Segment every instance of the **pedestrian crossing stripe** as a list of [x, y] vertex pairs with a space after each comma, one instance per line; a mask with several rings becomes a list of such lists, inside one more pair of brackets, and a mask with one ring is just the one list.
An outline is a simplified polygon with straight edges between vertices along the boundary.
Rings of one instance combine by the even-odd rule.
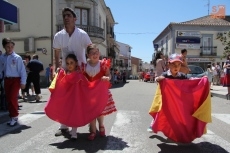
[[33, 112], [33, 113], [22, 115], [20, 118], [19, 116], [18, 123], [16, 126], [12, 127], [9, 127], [6, 123], [8, 122], [6, 122], [2, 124], [1, 123], [0, 130], [0, 136], [1, 136], [18, 128], [22, 125], [26, 125], [29, 124], [38, 119], [45, 116], [45, 114], [40, 112]]
[[[110, 137], [109, 137], [103, 152], [107, 153], [112, 152], [135, 152], [146, 151], [150, 148], [145, 142], [151, 142], [150, 138], [147, 136], [146, 131], [140, 131], [140, 127], [142, 126], [142, 122], [141, 115], [139, 111], [125, 111], [121, 110], [117, 112], [115, 121], [110, 132]], [[52, 143], [57, 143], [63, 141], [63, 137], [54, 137], [54, 132], [58, 129], [59, 124], [54, 122], [51, 126], [46, 128], [32, 137], [23, 142], [19, 145], [6, 152], [13, 153], [24, 152], [29, 150], [33, 148], [34, 151], [39, 152], [43, 152], [44, 150], [47, 152], [52, 152], [56, 149], [56, 146], [49, 145]], [[201, 145], [203, 143], [210, 143], [220, 147], [224, 149], [228, 152], [230, 152], [230, 143], [223, 138], [219, 136], [212, 131], [208, 130], [207, 133], [200, 138], [195, 139], [192, 143], [197, 145]], [[22, 125], [27, 125], [45, 116], [44, 112], [42, 111], [23, 115], [19, 117], [19, 125], [9, 128], [6, 123], [0, 124], [0, 136], [10, 132], [18, 128]], [[212, 116], [223, 121], [228, 124], [230, 124], [229, 119], [230, 114], [212, 114]]]
[[212, 116], [230, 125], [230, 114], [212, 114]]

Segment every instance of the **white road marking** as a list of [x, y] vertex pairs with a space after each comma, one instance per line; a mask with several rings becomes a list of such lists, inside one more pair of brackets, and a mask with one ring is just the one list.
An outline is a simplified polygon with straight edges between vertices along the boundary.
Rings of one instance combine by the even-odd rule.
[[9, 127], [7, 124], [8, 121], [4, 123], [0, 124], [0, 136], [1, 136], [18, 128], [23, 125], [26, 125], [40, 118], [45, 116], [45, 114], [41, 114], [40, 112], [35, 112], [32, 114], [26, 114], [18, 118], [18, 123], [17, 125], [13, 127]]
[[230, 125], [230, 114], [212, 114], [212, 116]]
[[[54, 152], [57, 147], [55, 146], [49, 145], [51, 141], [53, 143], [60, 142], [61, 137], [58, 137], [60, 138], [54, 136], [54, 130], [55, 132], [58, 128], [59, 124], [57, 123], [56, 123], [51, 126], [47, 128], [33, 137], [32, 137], [23, 143], [19, 145], [13, 149], [8, 152], [9, 153], [21, 153], [26, 152], [30, 150], [32, 152], [36, 152], [49, 153]], [[40, 145], [37, 145], [38, 144]]]
[[141, 117], [138, 111], [118, 111], [117, 113], [115, 122], [112, 128], [110, 133], [111, 139], [108, 139], [107, 144], [107, 145], [104, 152], [107, 153], [112, 153], [117, 152], [128, 153], [132, 152], [133, 153], [140, 152], [142, 149], [142, 153], [146, 152], [144, 151], [150, 146], [145, 145], [144, 141], [145, 142], [150, 141], [148, 137], [146, 137], [146, 131], [140, 132], [140, 127], [142, 123]]
[[[205, 134], [200, 138], [195, 139], [193, 142], [198, 144], [201, 143], [209, 143], [213, 145], [219, 146], [229, 152], [230, 152], [230, 144], [229, 142], [225, 140], [221, 137], [217, 135], [213, 132], [209, 130], [208, 129], [207, 134]], [[201, 146], [202, 148], [202, 145]]]

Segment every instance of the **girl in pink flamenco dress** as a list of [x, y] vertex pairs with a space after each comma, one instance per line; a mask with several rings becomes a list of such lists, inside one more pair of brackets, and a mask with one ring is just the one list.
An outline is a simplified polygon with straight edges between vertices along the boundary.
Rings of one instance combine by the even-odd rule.
[[[101, 80], [103, 82], [109, 82], [110, 78], [111, 80], [110, 67], [110, 60], [102, 59], [104, 60], [99, 60], [99, 56], [100, 56], [99, 50], [95, 44], [92, 44], [87, 47], [87, 51], [88, 61], [85, 67], [84, 74], [90, 82], [93, 82], [97, 80]], [[113, 100], [112, 95], [109, 89], [107, 91], [108, 98], [107, 100], [107, 104], [104, 108], [104, 109], [99, 116], [90, 122], [90, 133], [88, 137], [88, 140], [94, 140], [96, 136], [96, 129], [97, 131], [96, 124], [96, 120], [98, 121], [99, 127], [99, 132], [100, 136], [104, 137], [105, 135], [104, 120], [104, 116], [112, 113], [116, 111], [116, 108]], [[99, 105], [101, 102], [98, 98], [97, 101]]]

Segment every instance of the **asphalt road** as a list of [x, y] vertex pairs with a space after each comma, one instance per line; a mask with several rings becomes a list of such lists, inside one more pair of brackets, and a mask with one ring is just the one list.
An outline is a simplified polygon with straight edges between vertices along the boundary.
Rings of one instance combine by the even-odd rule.
[[20, 118], [19, 116], [20, 125], [13, 127], [8, 127], [6, 124], [8, 118], [5, 112], [0, 112], [0, 153], [53, 153], [82, 152], [92, 153], [96, 152], [105, 153], [115, 152], [128, 153], [225, 153], [230, 152], [230, 112], [230, 101], [216, 97], [212, 97], [212, 123], [208, 125], [208, 133], [186, 145], [175, 143], [169, 140], [161, 133], [156, 134], [147, 132], [147, 129], [151, 121], [151, 117], [148, 112], [151, 105], [156, 88], [156, 83], [140, 82], [137, 80], [128, 80], [128, 83], [116, 85], [111, 89], [118, 111], [105, 117], [105, 123], [106, 133], [107, 137], [103, 138], [98, 137], [93, 141], [87, 141], [88, 130], [88, 126], [78, 128], [78, 138], [75, 142], [68, 139], [69, 136], [63, 137], [64, 136], [55, 137], [54, 134], [60, 125], [51, 120], [45, 115], [43, 110], [47, 100], [49, 97], [49, 92], [46, 88], [42, 90], [42, 100], [39, 104], [33, 101], [21, 102], [23, 106], [20, 112]]

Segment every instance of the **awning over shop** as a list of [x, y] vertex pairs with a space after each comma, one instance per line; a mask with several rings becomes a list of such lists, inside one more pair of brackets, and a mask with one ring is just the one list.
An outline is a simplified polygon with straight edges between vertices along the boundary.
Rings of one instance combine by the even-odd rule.
[[17, 23], [17, 7], [5, 1], [1, 0], [0, 1], [0, 20], [3, 20], [5, 24], [13, 24]]

